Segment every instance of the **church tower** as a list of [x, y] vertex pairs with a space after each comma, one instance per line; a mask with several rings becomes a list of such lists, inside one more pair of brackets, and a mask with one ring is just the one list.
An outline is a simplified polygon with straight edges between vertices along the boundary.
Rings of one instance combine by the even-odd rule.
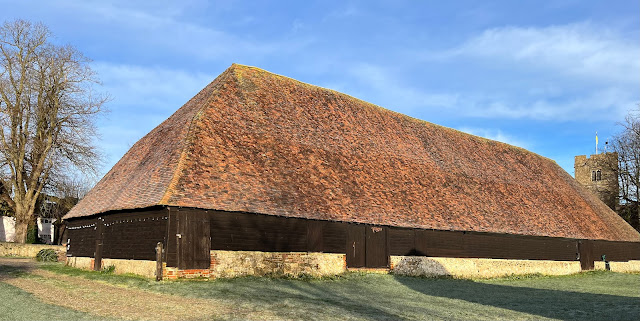
[[574, 165], [575, 173], [575, 179], [584, 186], [596, 195], [608, 206], [615, 211], [619, 203], [618, 200], [619, 189], [617, 172], [618, 170], [618, 154], [614, 152], [612, 153], [604, 153], [592, 155], [588, 158], [584, 155], [575, 156], [575, 161]]

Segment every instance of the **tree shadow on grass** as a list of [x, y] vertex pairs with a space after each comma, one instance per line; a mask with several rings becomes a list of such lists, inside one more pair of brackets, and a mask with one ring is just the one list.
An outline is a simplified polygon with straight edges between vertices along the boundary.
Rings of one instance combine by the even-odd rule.
[[[252, 308], [266, 309], [283, 319], [356, 319], [379, 320], [397, 320], [403, 318], [399, 315], [391, 312], [380, 307], [379, 302], [372, 301], [370, 297], [366, 298], [366, 291], [363, 291], [364, 295], [360, 296], [356, 288], [351, 288], [344, 292], [338, 291], [330, 285], [324, 284], [320, 281], [315, 282], [311, 281], [281, 279], [239, 278], [230, 282], [234, 285], [226, 289], [226, 297], [233, 296], [241, 302], [250, 301]], [[257, 282], [250, 282], [252, 279]]]
[[37, 263], [31, 259], [17, 258], [6, 258], [2, 257], [4, 258], [0, 258], [0, 280], [14, 278], [26, 275], [31, 271], [37, 268]]
[[490, 284], [468, 280], [431, 280], [412, 277], [394, 276], [398, 282], [413, 290], [426, 295], [462, 300], [473, 303], [527, 313], [543, 317], [560, 319], [603, 320], [636, 320], [640, 314], [640, 298], [603, 294], [584, 293], [578, 292], [510, 286]]

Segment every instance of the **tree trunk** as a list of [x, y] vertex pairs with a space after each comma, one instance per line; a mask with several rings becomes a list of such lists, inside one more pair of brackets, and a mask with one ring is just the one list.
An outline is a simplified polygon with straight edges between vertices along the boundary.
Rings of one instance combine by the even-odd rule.
[[16, 219], [15, 230], [15, 242], [24, 244], [27, 240], [28, 224], [29, 226], [28, 221], [19, 219]]
[[30, 211], [23, 206], [19, 206], [19, 204], [16, 204], [15, 215], [16, 219], [15, 234], [15, 242], [23, 244], [27, 242], [28, 238], [28, 234], [30, 225], [35, 225], [33, 214], [33, 210]]
[[640, 232], [640, 199], [636, 205], [635, 218], [633, 214], [631, 218], [632, 222], [632, 226], [637, 230]]

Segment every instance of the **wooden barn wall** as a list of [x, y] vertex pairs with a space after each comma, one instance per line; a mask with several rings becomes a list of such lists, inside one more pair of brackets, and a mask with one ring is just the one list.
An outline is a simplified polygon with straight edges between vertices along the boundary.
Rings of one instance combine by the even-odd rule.
[[[360, 230], [348, 227], [366, 225], [312, 220], [246, 213], [201, 210], [197, 209], [156, 208], [151, 210], [114, 213], [101, 216], [102, 221], [96, 217], [68, 220], [70, 244], [69, 255], [94, 257], [98, 238], [96, 224], [104, 224], [102, 236], [102, 257], [109, 258], [154, 260], [156, 242], [165, 242], [166, 260], [169, 266], [177, 266], [179, 257], [183, 258], [185, 266], [204, 265], [209, 250], [233, 250], [283, 252], [311, 252], [344, 253], [355, 244], [346, 244], [358, 235], [350, 235]], [[482, 258], [558, 260], [568, 261], [581, 260], [588, 267], [591, 260], [599, 261], [604, 254], [608, 261], [640, 260], [640, 243], [585, 240], [486, 233], [426, 230], [391, 227], [383, 227], [387, 250], [379, 252], [390, 255]], [[178, 242], [177, 234], [186, 235], [187, 239]], [[188, 236], [193, 233], [203, 234], [196, 238]], [[179, 243], [184, 247], [181, 251]]]
[[594, 260], [598, 261], [602, 260], [602, 255], [606, 255], [606, 261], [613, 261], [640, 260], [640, 242], [622, 242], [608, 241], [597, 240], [591, 241], [593, 244], [593, 250]]
[[[578, 241], [574, 239], [514, 235], [487, 233], [427, 230], [387, 227], [388, 255], [481, 258], [524, 259], [574, 261], [580, 258]], [[346, 253], [348, 232], [347, 227], [355, 224], [310, 220], [244, 213], [209, 211], [211, 228], [211, 250], [295, 251], [324, 252], [331, 253]], [[607, 260], [622, 261], [633, 259], [640, 259], [640, 243], [599, 241], [590, 241], [593, 245], [593, 252], [588, 254], [597, 260], [604, 252], [607, 256]]]
[[155, 248], [158, 242], [165, 243], [167, 219], [169, 212], [165, 209], [159, 209], [150, 211], [130, 213], [119, 213], [102, 216], [104, 226], [102, 252], [102, 258], [126, 259], [155, 260], [156, 256], [155, 252]]
[[[115, 213], [96, 217], [67, 220], [70, 244], [68, 254], [73, 256], [84, 257], [94, 257], [97, 248], [96, 240], [101, 240], [101, 258], [126, 259], [155, 260], [155, 247], [158, 242], [165, 242], [167, 217], [168, 212], [165, 208], [157, 210]], [[102, 234], [98, 235], [100, 230], [98, 225], [102, 225]]]
[[575, 240], [568, 239], [483, 233], [405, 229], [399, 228], [389, 228], [390, 240], [390, 255], [449, 257], [518, 259], [563, 260], [576, 260], [578, 256], [578, 248]]
[[79, 257], [94, 257], [95, 248], [96, 232], [95, 225], [96, 227], [96, 218], [90, 218], [88, 219], [76, 219], [67, 221], [67, 237], [69, 240], [67, 254], [68, 255]]
[[211, 250], [238, 250], [280, 252], [308, 252], [345, 253], [346, 235], [346, 228], [347, 224], [343, 223], [271, 216], [242, 213], [235, 213], [216, 211], [210, 211], [210, 220]]
[[[211, 250], [237, 250], [283, 252], [292, 252], [297, 251], [304, 252], [308, 251], [308, 220], [262, 215], [210, 211]], [[315, 236], [315, 241], [321, 236]], [[316, 230], [312, 229], [312, 233]], [[317, 246], [314, 250], [318, 250]]]

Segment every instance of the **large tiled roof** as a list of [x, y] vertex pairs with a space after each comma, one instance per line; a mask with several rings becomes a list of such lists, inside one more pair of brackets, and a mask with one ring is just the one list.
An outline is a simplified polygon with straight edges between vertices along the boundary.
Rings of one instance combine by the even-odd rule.
[[272, 215], [432, 229], [490, 232], [577, 238], [640, 241], [640, 235], [605, 205], [583, 188], [554, 162], [524, 149], [467, 134], [403, 115], [328, 89], [317, 87], [251, 67], [233, 65], [168, 119], [135, 144], [83, 200], [67, 214], [66, 219], [93, 215], [108, 211], [163, 205], [258, 213]]

